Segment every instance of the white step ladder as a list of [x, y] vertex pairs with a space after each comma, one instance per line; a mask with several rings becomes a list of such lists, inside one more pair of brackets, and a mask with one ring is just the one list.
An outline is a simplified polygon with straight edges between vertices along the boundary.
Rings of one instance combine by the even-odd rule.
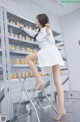
[[[46, 93], [46, 88], [50, 85], [50, 81], [46, 82], [45, 85], [44, 89], [37, 92], [31, 89], [27, 90], [26, 89], [24, 85], [24, 84], [26, 80], [26, 78], [24, 78], [23, 82], [21, 78], [19, 78], [19, 80], [21, 84], [22, 87], [20, 93], [19, 102], [17, 111], [16, 116], [17, 119], [19, 119], [25, 116], [30, 115], [32, 111], [31, 110], [26, 113], [26, 114], [19, 117], [18, 116], [20, 107], [21, 101], [22, 92], [24, 91], [26, 95], [26, 96], [29, 100], [36, 114], [36, 115], [38, 122], [40, 122], [39, 116], [37, 111], [36, 104], [35, 106], [34, 101], [38, 102], [37, 103], [38, 109], [43, 109], [44, 110], [49, 108], [52, 107], [57, 114], [57, 111], [55, 106], [54, 106], [52, 101], [50, 99]], [[39, 94], [43, 94], [44, 95], [46, 99], [49, 104], [46, 106], [43, 105], [39, 98]], [[30, 94], [31, 93], [33, 93], [33, 97], [31, 99]]]

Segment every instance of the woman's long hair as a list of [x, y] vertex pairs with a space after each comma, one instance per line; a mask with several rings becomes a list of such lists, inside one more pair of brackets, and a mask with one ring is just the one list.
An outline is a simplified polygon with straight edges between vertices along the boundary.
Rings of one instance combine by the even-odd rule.
[[[46, 25], [49, 21], [49, 19], [47, 15], [45, 14], [40, 14], [38, 15], [37, 15], [36, 19], [38, 19], [39, 23], [43, 26], [41, 27], [45, 27], [45, 23]], [[36, 41], [36, 37], [37, 37], [40, 31], [40, 27], [38, 31], [38, 32], [34, 37], [34, 41]]]

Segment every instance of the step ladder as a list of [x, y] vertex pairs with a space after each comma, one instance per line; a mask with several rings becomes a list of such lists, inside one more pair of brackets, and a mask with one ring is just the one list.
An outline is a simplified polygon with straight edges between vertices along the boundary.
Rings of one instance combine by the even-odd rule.
[[[27, 116], [31, 114], [32, 110], [29, 111], [24, 115], [18, 117], [19, 113], [19, 112], [21, 101], [22, 92], [24, 91], [26, 95], [27, 98], [29, 99], [30, 103], [32, 106], [35, 112], [37, 119], [38, 122], [40, 122], [39, 116], [37, 110], [37, 108], [40, 109], [44, 110], [50, 108], [51, 106], [56, 113], [57, 113], [57, 109], [56, 108], [54, 104], [53, 106], [53, 103], [50, 99], [46, 93], [46, 87], [47, 89], [50, 84], [50, 81], [46, 82], [45, 85], [44, 89], [42, 90], [40, 90], [37, 92], [32, 89], [28, 89], [27, 91], [24, 85], [24, 84], [26, 80], [26, 76], [23, 80], [23, 82], [20, 76], [19, 79], [19, 81], [22, 87], [20, 93], [19, 102], [17, 111], [16, 116], [17, 119], [19, 119], [25, 116]], [[44, 95], [46, 100], [47, 100], [49, 104], [46, 106], [43, 105], [44, 102], [42, 103], [39, 98], [39, 95], [42, 94]], [[36, 108], [36, 105], [34, 103], [35, 100], [37, 103], [38, 108], [37, 106]], [[33, 96], [31, 99], [30, 94], [31, 92], [33, 95]]]

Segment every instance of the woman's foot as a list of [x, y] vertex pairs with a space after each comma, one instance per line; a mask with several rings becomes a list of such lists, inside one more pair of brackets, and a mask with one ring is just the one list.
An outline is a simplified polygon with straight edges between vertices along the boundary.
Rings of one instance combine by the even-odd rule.
[[66, 111], [65, 110], [60, 112], [59, 112], [54, 119], [56, 121], [60, 121], [62, 119], [64, 118], [61, 118], [66, 116]]
[[35, 87], [35, 89], [36, 91], [42, 89], [40, 88], [44, 85], [44, 81], [37, 81]]

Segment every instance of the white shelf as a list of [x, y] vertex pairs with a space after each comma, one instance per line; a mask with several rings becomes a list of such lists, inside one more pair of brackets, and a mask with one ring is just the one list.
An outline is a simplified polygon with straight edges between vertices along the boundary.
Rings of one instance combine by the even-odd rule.
[[28, 52], [18, 51], [10, 51], [10, 53], [15, 54], [24, 54], [22, 55], [32, 54], [32, 52]]
[[[19, 30], [20, 28], [20, 27], [14, 24], [8, 22], [8, 25], [14, 27], [18, 28]], [[39, 43], [32, 42], [32, 43], [37, 44]], [[20, 39], [26, 41], [27, 42], [26, 40], [22, 39]], [[32, 40], [28, 41], [29, 42]], [[17, 38], [19, 39], [21, 38]]]
[[34, 24], [36, 23], [32, 21], [28, 19], [27, 19], [24, 17], [14, 13], [15, 12], [13, 12], [9, 10], [9, 11], [6, 12], [8, 13], [10, 17], [14, 17], [17, 21], [16, 16], [22, 20], [28, 21]]
[[[19, 68], [24, 67], [29, 67], [29, 65], [27, 64], [11, 64], [11, 67], [19, 67], [17, 68], [21, 67]], [[38, 67], [38, 63], [36, 66]]]
[[24, 40], [26, 39], [21, 39], [16, 37], [8, 36], [8, 38], [13, 40], [20, 41], [26, 43], [35, 44], [33, 45], [38, 45], [38, 43], [34, 42], [30, 40], [31, 41]]
[[66, 69], [67, 71], [67, 65], [63, 66], [62, 65], [60, 69], [62, 70]]
[[[30, 80], [34, 81], [33, 80], [37, 78], [34, 77], [29, 77], [25, 79], [29, 81]], [[40, 76], [44, 78], [49, 78], [51, 76], [47, 75], [45, 76]], [[19, 81], [19, 79], [17, 78], [15, 79], [11, 79], [11, 81]], [[20, 79], [23, 80], [23, 78]]]
[[15, 27], [20, 29], [20, 27], [12, 23], [8, 23], [10, 22], [6, 23], [10, 26]]
[[[29, 67], [29, 65], [27, 64], [11, 64], [11, 67], [14, 68], [18, 68]], [[66, 65], [65, 67], [61, 67], [60, 70], [67, 70], [67, 69]], [[37, 67], [40, 67], [38, 66], [40, 65], [36, 64]]]
[[[8, 25], [19, 29], [21, 28], [19, 26], [12, 23], [9, 23], [8, 21]], [[24, 30], [23, 29], [23, 31], [24, 31]], [[34, 31], [35, 31], [35, 30], [34, 29]]]

